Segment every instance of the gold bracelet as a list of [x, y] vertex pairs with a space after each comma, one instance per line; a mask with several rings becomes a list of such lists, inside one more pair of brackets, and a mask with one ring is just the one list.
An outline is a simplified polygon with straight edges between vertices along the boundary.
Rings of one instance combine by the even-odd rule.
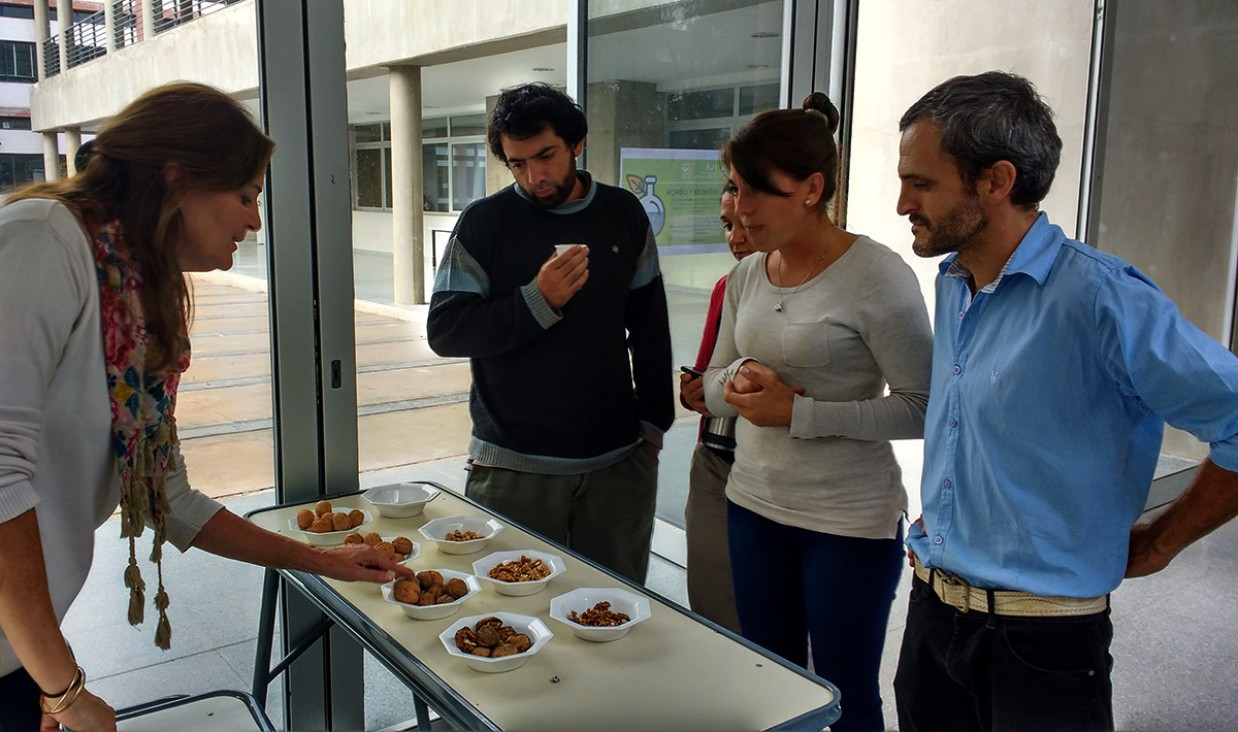
[[68, 688], [62, 694], [58, 695], [59, 699], [50, 709], [48, 705], [53, 697], [41, 695], [41, 706], [45, 714], [52, 716], [62, 713], [68, 709], [76, 700], [85, 686], [86, 678], [84, 670], [77, 664], [74, 677]]

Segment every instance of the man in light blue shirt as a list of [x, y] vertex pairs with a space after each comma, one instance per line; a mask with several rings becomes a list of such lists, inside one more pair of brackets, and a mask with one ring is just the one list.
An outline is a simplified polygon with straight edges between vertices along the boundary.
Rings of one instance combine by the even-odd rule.
[[[1109, 594], [1124, 578], [1159, 572], [1182, 549], [1238, 514], [1238, 358], [1189, 323], [1152, 282], [1124, 261], [1067, 238], [1038, 208], [1052, 182], [1062, 148], [1048, 107], [1021, 76], [993, 72], [945, 81], [913, 105], [901, 119], [899, 212], [911, 221], [916, 254], [926, 257], [947, 254], [938, 279], [932, 388], [927, 412], [921, 519], [908, 533], [916, 571], [895, 687], [901, 730], [1112, 729]], [[1151, 524], [1135, 526], [1147, 498], [1166, 421], [1210, 444], [1210, 456], [1183, 496]]]

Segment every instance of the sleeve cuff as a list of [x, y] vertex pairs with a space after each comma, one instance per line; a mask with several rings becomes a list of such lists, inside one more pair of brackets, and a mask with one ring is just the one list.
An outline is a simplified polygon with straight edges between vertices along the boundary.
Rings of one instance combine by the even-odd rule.
[[1210, 446], [1210, 452], [1209, 456], [1213, 463], [1222, 468], [1232, 472], [1238, 472], [1238, 444], [1234, 444], [1235, 440], [1231, 439], [1226, 441], [1213, 443]]
[[168, 540], [181, 552], [187, 551], [202, 528], [217, 512], [224, 508], [221, 503], [190, 487], [181, 457], [177, 456], [180, 468], [167, 476], [166, 493], [170, 509], [165, 519], [166, 523], [165, 528]]
[[537, 285], [535, 279], [520, 288], [521, 293], [534, 318], [544, 329], [548, 329], [562, 319], [561, 313], [550, 307]]
[[0, 488], [0, 524], [15, 518], [36, 507], [39, 500], [29, 480], [22, 480]]

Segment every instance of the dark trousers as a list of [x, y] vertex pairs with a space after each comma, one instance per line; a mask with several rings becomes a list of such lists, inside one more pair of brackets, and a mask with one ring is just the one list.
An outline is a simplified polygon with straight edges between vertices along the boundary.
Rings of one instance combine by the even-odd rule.
[[39, 705], [39, 697], [42, 692], [23, 667], [0, 678], [0, 732], [36, 732], [40, 726], [42, 715]]
[[472, 465], [466, 481], [466, 496], [636, 582], [643, 583], [647, 572], [656, 505], [658, 456], [651, 448], [641, 444], [619, 463], [588, 473], [565, 475], [545, 475]]
[[1108, 610], [1088, 616], [1056, 618], [1024, 618], [961, 612], [941, 601], [923, 580], [913, 579], [907, 619], [894, 686], [901, 732], [1055, 730], [1113, 730], [1110, 644], [1113, 632]]
[[889, 613], [903, 563], [902, 535], [889, 539], [867, 539], [832, 535], [777, 523], [729, 502], [728, 531], [737, 610], [744, 637], [791, 662], [806, 667], [810, 639], [814, 673], [835, 684], [841, 692], [842, 718], [830, 727], [834, 730], [885, 730], [879, 687], [880, 664]]

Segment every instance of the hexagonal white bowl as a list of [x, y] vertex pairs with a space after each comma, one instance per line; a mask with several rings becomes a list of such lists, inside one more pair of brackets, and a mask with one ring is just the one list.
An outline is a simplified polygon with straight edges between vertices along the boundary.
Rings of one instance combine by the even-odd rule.
[[372, 521], [372, 516], [368, 511], [362, 510], [363, 520], [358, 526], [344, 530], [318, 533], [300, 529], [295, 517], [289, 519], [289, 531], [301, 535], [310, 543], [314, 545], [325, 546], [342, 544], [345, 536], [364, 527]]
[[408, 617], [419, 620], [435, 620], [448, 617], [457, 613], [466, 601], [481, 591], [481, 586], [476, 577], [467, 573], [447, 569], [437, 568], [445, 581], [455, 578], [459, 578], [465, 582], [469, 589], [468, 593], [454, 602], [427, 606], [422, 606], [398, 601], [392, 596], [395, 580], [381, 585], [382, 598], [386, 601], [399, 606]]
[[[513, 550], [493, 553], [474, 562], [472, 566], [474, 574], [482, 580], [491, 582], [498, 593], [510, 596], [526, 596], [536, 594], [542, 591], [551, 579], [565, 571], [566, 566], [561, 558], [557, 555], [531, 550]], [[499, 580], [489, 577], [489, 571], [499, 564], [519, 559], [522, 555], [534, 559], [539, 559], [551, 569], [551, 574], [540, 580], [513, 582]]]
[[[549, 616], [569, 627], [576, 636], [584, 640], [598, 642], [617, 640], [627, 634], [633, 627], [651, 616], [651, 603], [647, 597], [619, 588], [579, 588], [551, 599]], [[570, 620], [568, 616], [573, 610], [579, 615], [592, 608], [599, 602], [609, 602], [611, 611], [625, 613], [631, 618], [621, 626], [585, 626]]]
[[[456, 555], [472, 554], [483, 550], [493, 538], [503, 530], [503, 525], [495, 519], [477, 516], [456, 516], [435, 519], [420, 527], [419, 531], [426, 539], [435, 543], [439, 550], [444, 553]], [[483, 538], [464, 541], [452, 541], [445, 539], [446, 534], [459, 530], [482, 534]]]
[[[542, 620], [537, 617], [504, 612], [496, 612], [491, 614], [467, 616], [459, 619], [439, 635], [439, 639], [449, 654], [465, 660], [471, 668], [482, 672], [493, 673], [509, 671], [521, 666], [537, 653], [552, 639], [554, 635]], [[499, 658], [488, 658], [468, 654], [456, 647], [454, 637], [459, 629], [466, 626], [473, 627], [478, 621], [492, 615], [501, 619], [504, 625], [509, 625], [519, 632], [528, 636], [532, 642], [531, 647], [523, 653]]]
[[419, 515], [424, 511], [425, 506], [439, 495], [440, 490], [430, 485], [420, 482], [407, 482], [371, 488], [362, 495], [377, 511], [381, 516], [393, 518], [406, 518]]

